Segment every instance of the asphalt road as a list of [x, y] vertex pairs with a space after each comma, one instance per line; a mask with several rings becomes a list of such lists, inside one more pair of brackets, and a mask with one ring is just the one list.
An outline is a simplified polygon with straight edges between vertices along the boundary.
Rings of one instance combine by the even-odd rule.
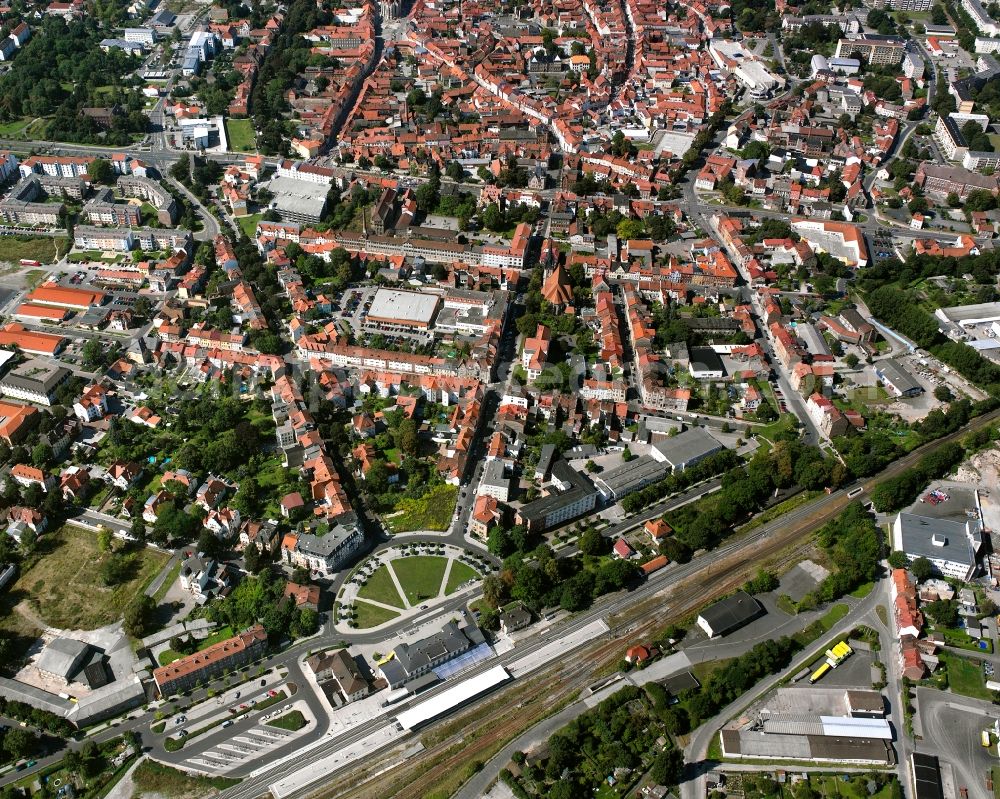
[[943, 761], [951, 764], [956, 782], [955, 789], [967, 788], [969, 799], [993, 799], [993, 792], [986, 789], [985, 778], [991, 766], [998, 765], [995, 746], [988, 750], [981, 745], [980, 734], [984, 729], [992, 728], [994, 722], [1000, 715], [1000, 710], [989, 701], [977, 700], [928, 688], [918, 688], [916, 704], [923, 738], [915, 747], [918, 752], [936, 755]]

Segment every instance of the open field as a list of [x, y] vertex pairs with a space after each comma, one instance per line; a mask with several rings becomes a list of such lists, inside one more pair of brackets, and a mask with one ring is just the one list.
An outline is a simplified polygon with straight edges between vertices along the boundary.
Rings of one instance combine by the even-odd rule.
[[396, 607], [403, 608], [404, 604], [385, 565], [381, 565], [358, 591], [358, 596]]
[[257, 226], [262, 214], [259, 213], [236, 218], [241, 229], [248, 238], [254, 238]]
[[459, 586], [468, 581], [480, 577], [480, 574], [470, 566], [455, 559], [452, 564], [447, 583], [445, 587], [445, 594], [449, 595], [455, 592]]
[[356, 623], [359, 628], [368, 628], [377, 626], [397, 618], [399, 614], [393, 612], [387, 609], [372, 605], [362, 601], [354, 603], [354, 606], [357, 611]]
[[939, 655], [941, 661], [947, 665], [948, 686], [955, 693], [978, 699], [990, 700], [992, 695], [986, 688], [982, 668], [977, 662], [960, 657], [949, 652]]
[[397, 533], [423, 530], [442, 531], [447, 530], [452, 518], [459, 489], [451, 485], [443, 484], [434, 487], [423, 497], [417, 500], [408, 498], [401, 499], [394, 512], [384, 517], [386, 522], [392, 531]]
[[850, 607], [845, 603], [836, 603], [819, 619], [815, 621], [794, 636], [795, 640], [804, 648], [824, 634], [828, 632], [850, 612]]
[[294, 710], [275, 719], [265, 722], [270, 726], [291, 731], [296, 731], [307, 725], [307, 722], [300, 710]]
[[190, 775], [180, 770], [146, 759], [133, 772], [132, 778], [136, 788], [136, 795], [154, 794], [172, 799], [193, 799], [211, 794], [237, 784], [240, 780], [221, 777], [199, 777]]
[[50, 263], [55, 261], [66, 252], [66, 240], [62, 238], [45, 236], [32, 237], [12, 236], [0, 236], [0, 261], [8, 261], [16, 263], [22, 259], [37, 260], [43, 263]]
[[447, 564], [447, 558], [436, 556], [412, 556], [392, 561], [392, 567], [395, 572], [410, 605], [417, 605], [421, 602], [438, 596]]
[[100, 561], [107, 556], [98, 551], [95, 533], [73, 526], [67, 525], [52, 533], [44, 535], [37, 542], [35, 559], [22, 573], [10, 592], [12, 600], [26, 604], [25, 613], [51, 626], [64, 629], [95, 629], [117, 621], [133, 598], [143, 591], [168, 559], [166, 554], [147, 549], [135, 550], [128, 554], [131, 562], [126, 581], [112, 587], [104, 586], [100, 576]]
[[33, 119], [29, 117], [19, 119], [0, 124], [0, 137], [4, 138], [13, 139], [29, 140], [34, 139], [43, 139], [48, 120], [42, 119]]
[[252, 120], [248, 118], [244, 119], [226, 118], [225, 123], [226, 134], [230, 151], [251, 152], [256, 152], [255, 131]]
[[13, 590], [18, 593], [23, 590], [28, 604], [41, 620], [55, 627], [71, 629], [92, 629], [111, 623], [120, 618], [126, 606], [141, 593], [166, 562], [168, 556], [151, 550], [143, 550], [129, 554], [131, 568], [127, 580], [115, 586], [105, 586], [99, 576], [97, 566], [103, 558], [97, 551], [95, 533], [75, 527], [66, 527], [52, 535], [43, 537], [37, 546], [41, 558], [24, 572]]

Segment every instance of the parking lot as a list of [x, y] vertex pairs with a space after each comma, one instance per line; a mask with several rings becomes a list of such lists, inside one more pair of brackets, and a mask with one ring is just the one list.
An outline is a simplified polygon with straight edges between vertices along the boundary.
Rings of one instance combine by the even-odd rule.
[[[184, 761], [184, 767], [211, 773], [225, 773], [252, 763], [263, 755], [312, 729], [315, 724], [315, 720], [304, 701], [287, 703], [272, 710], [263, 713], [251, 724], [236, 722], [226, 722], [218, 728], [219, 731], [206, 740], [208, 746]], [[271, 726], [268, 722], [299, 710], [309, 723], [300, 730], [293, 731]]]

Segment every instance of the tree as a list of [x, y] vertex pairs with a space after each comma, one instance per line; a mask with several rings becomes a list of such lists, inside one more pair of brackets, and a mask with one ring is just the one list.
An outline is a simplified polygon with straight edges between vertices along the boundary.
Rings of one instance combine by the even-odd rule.
[[207, 529], [202, 529], [198, 537], [197, 547], [199, 552], [203, 553], [209, 557], [214, 558], [219, 556], [221, 548], [221, 543], [218, 537], [211, 531]]
[[388, 467], [384, 461], [379, 460], [375, 460], [371, 465], [368, 471], [365, 475], [365, 482], [368, 489], [373, 495], [379, 495], [383, 494], [388, 490], [389, 484], [389, 472]]
[[306, 636], [313, 635], [319, 628], [319, 616], [317, 612], [310, 608], [304, 608], [300, 611], [297, 623], [297, 632], [302, 636]]
[[255, 544], [250, 544], [244, 551], [244, 564], [248, 572], [255, 574], [259, 572], [265, 563], [258, 548]]
[[924, 609], [926, 614], [933, 618], [938, 625], [955, 628], [959, 623], [959, 608], [958, 603], [954, 600], [936, 600], [936, 601], [924, 604]]
[[112, 553], [103, 560], [100, 567], [100, 575], [103, 583], [107, 586], [113, 586], [124, 582], [128, 579], [133, 562], [132, 558], [119, 554]]
[[32, 450], [31, 456], [33, 465], [40, 469], [44, 469], [51, 461], [53, 457], [53, 451], [49, 444], [42, 442], [35, 446]]
[[90, 164], [87, 170], [93, 182], [108, 185], [113, 185], [116, 180], [114, 171], [110, 163], [105, 159], [98, 158]]
[[942, 402], [948, 402], [954, 399], [954, 395], [948, 386], [944, 385], [939, 385], [934, 388], [933, 394], [936, 399]]
[[18, 727], [12, 727], [6, 731], [3, 737], [3, 748], [12, 760], [18, 760], [28, 755], [34, 751], [36, 740], [32, 734], [26, 729]]
[[597, 530], [593, 528], [589, 528], [579, 537], [578, 544], [580, 552], [588, 556], [596, 556], [602, 554], [606, 548], [606, 541], [602, 534]]
[[747, 593], [754, 594], [766, 593], [777, 589], [779, 585], [779, 581], [776, 575], [772, 572], [761, 569], [754, 578], [747, 582], [743, 587]]
[[677, 785], [683, 773], [684, 765], [683, 754], [677, 748], [672, 748], [668, 751], [659, 753], [654, 760], [650, 774], [652, 779], [658, 784], [669, 786]]
[[502, 559], [507, 557], [515, 552], [516, 548], [512, 537], [509, 531], [503, 528], [496, 526], [489, 534], [487, 545], [490, 552], [494, 555]]
[[896, 569], [903, 569], [907, 567], [908, 563], [908, 559], [905, 553], [897, 550], [890, 553], [890, 554], [887, 560], [891, 568]]
[[491, 574], [486, 577], [483, 582], [483, 597], [487, 604], [494, 608], [498, 608], [504, 604], [509, 596], [507, 586], [499, 576]]
[[911, 571], [918, 582], [923, 582], [929, 579], [933, 573], [933, 566], [927, 558], [923, 557], [919, 557], [914, 560], [910, 566]]
[[156, 604], [152, 597], [142, 594], [126, 607], [124, 614], [123, 625], [125, 632], [134, 638], [141, 638], [149, 633], [155, 616]]
[[136, 516], [132, 521], [130, 532], [132, 537], [138, 542], [145, 543], [147, 534], [147, 530], [145, 520], [140, 516]]
[[560, 598], [560, 607], [565, 610], [573, 612], [586, 608], [591, 603], [594, 579], [589, 572], [580, 572], [564, 583]]
[[844, 361], [847, 366], [852, 369], [856, 368], [859, 362], [858, 356], [852, 352], [845, 355]]
[[84, 345], [82, 351], [83, 367], [89, 369], [93, 369], [104, 365], [105, 359], [103, 346], [100, 339], [94, 338], [87, 341]]
[[100, 552], [105, 553], [111, 549], [112, 539], [112, 534], [110, 530], [105, 527], [101, 527], [97, 534], [97, 547]]

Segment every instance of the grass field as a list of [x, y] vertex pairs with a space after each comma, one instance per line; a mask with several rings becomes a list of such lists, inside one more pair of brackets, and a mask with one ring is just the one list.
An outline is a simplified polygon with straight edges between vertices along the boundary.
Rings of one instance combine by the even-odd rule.
[[43, 119], [34, 119], [27, 117], [0, 124], [0, 137], [5, 138], [29, 140], [30, 139], [43, 139], [47, 121]]
[[968, 697], [987, 700], [991, 700], [991, 692], [986, 689], [985, 682], [981, 666], [975, 662], [955, 655], [951, 653], [942, 653], [938, 656], [942, 662], [946, 664], [949, 688], [954, 692]]
[[66, 252], [66, 240], [62, 238], [43, 236], [33, 237], [11, 236], [0, 236], [0, 261], [7, 261], [16, 263], [22, 259], [38, 260], [43, 263], [49, 263], [53, 262]]
[[759, 437], [763, 437], [772, 442], [777, 435], [788, 430], [794, 430], [796, 426], [796, 417], [791, 413], [785, 413], [780, 416], [778, 420], [762, 427], [754, 427], [753, 430]]
[[252, 119], [243, 119], [227, 118], [225, 122], [226, 134], [230, 151], [251, 152], [256, 152], [255, 131]]
[[307, 725], [307, 721], [299, 710], [294, 710], [275, 719], [266, 722], [267, 725], [281, 729], [292, 731], [296, 731]]
[[404, 604], [385, 565], [381, 565], [358, 592], [358, 596], [403, 609]]
[[424, 601], [438, 596], [447, 564], [447, 558], [436, 556], [412, 556], [394, 560], [392, 566], [403, 589], [407, 600], [412, 607]]
[[393, 612], [386, 609], [363, 602], [356, 602], [354, 606], [357, 611], [356, 623], [359, 628], [368, 628], [377, 626], [397, 618], [399, 614]]
[[384, 519], [392, 531], [397, 533], [423, 530], [442, 531], [447, 530], [452, 518], [459, 489], [453, 485], [442, 484], [433, 488], [423, 497], [418, 499], [402, 498], [395, 511]]
[[[201, 651], [216, 643], [225, 640], [234, 636], [234, 632], [230, 626], [225, 626], [211, 634], [197, 644], [196, 651]], [[158, 660], [160, 665], [166, 665], [184, 656], [183, 654], [168, 648], [159, 654]]]
[[844, 603], [836, 603], [824, 615], [792, 637], [802, 646], [806, 646], [814, 641], [822, 635], [828, 632], [850, 612], [849, 606]]
[[40, 538], [37, 545], [37, 559], [25, 569], [11, 590], [12, 601], [25, 600], [28, 612], [36, 616], [47, 625], [65, 629], [96, 629], [120, 619], [126, 606], [147, 586], [168, 559], [166, 554], [147, 549], [138, 550], [133, 553], [133, 567], [127, 581], [113, 587], [107, 587], [101, 582], [99, 564], [102, 557], [97, 548], [96, 534], [81, 528], [67, 525]]
[[456, 591], [458, 587], [468, 580], [476, 579], [480, 576], [478, 572], [468, 565], [455, 559], [452, 564], [445, 590], [445, 594], [449, 595]]
[[26, 117], [8, 122], [0, 123], [0, 137], [7, 138], [19, 138], [32, 119]]
[[137, 766], [132, 776], [137, 792], [144, 794], [155, 794], [172, 799], [184, 799], [209, 795], [237, 784], [240, 780], [221, 777], [209, 777], [193, 776], [174, 768], [149, 760], [145, 760]]
[[263, 215], [259, 213], [236, 218], [241, 229], [248, 238], [254, 238], [258, 222]]

